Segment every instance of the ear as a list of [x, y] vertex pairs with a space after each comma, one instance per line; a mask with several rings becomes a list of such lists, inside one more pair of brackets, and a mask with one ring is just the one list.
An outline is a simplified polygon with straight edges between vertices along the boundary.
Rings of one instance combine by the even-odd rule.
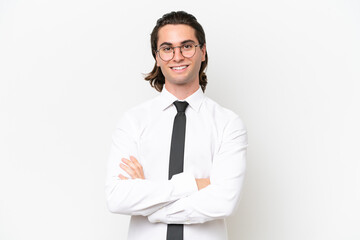
[[156, 66], [159, 67], [160, 67], [159, 61], [160, 61], [157, 53], [156, 55]]
[[206, 53], [206, 43], [204, 43], [201, 49], [202, 53], [202, 62], [205, 61], [206, 57], [205, 59]]

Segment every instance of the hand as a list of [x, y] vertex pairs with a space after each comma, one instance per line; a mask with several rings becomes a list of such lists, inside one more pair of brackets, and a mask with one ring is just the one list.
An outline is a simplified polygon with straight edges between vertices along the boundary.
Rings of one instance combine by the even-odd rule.
[[[122, 162], [124, 163], [120, 163], [120, 167], [127, 173], [128, 173], [131, 178], [134, 179], [145, 179], [143, 169], [141, 165], [134, 156], [130, 156], [130, 160], [125, 158], [122, 158]], [[129, 179], [121, 174], [119, 174], [118, 177], [122, 180], [126, 180]]]
[[210, 179], [208, 178], [199, 178], [201, 179], [196, 179], [196, 183], [197, 183], [198, 190], [200, 190], [208, 186], [209, 184], [210, 186]]

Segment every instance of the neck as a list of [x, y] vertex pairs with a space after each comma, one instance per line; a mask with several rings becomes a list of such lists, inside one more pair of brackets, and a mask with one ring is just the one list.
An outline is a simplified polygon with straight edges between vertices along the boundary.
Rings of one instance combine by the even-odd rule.
[[183, 100], [190, 96], [194, 93], [199, 89], [199, 84], [191, 85], [190, 86], [185, 84], [186, 85], [178, 85], [174, 86], [170, 84], [166, 84], [166, 81], [164, 87], [165, 87], [167, 91], [174, 95], [177, 99], [182, 100]]

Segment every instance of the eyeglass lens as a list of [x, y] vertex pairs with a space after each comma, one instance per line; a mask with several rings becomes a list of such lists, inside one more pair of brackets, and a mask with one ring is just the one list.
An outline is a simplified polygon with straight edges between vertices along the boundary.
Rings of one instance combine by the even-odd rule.
[[183, 57], [188, 58], [189, 58], [193, 57], [196, 51], [196, 46], [193, 44], [186, 44], [176, 47], [163, 47], [159, 49], [159, 54], [160, 58], [164, 61], [170, 61], [174, 56], [175, 48], [180, 48], [180, 51]]

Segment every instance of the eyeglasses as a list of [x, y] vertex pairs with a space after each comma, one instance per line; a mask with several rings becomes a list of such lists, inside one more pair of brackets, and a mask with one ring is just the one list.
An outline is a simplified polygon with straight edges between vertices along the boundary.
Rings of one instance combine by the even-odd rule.
[[181, 53], [183, 57], [188, 58], [190, 58], [194, 56], [196, 52], [196, 47], [200, 46], [203, 44], [199, 44], [195, 45], [194, 43], [187, 43], [180, 46], [173, 47], [165, 46], [156, 51], [156, 53], [158, 53], [160, 58], [164, 61], [168, 61], [172, 60], [175, 54], [175, 48], [179, 48]]

